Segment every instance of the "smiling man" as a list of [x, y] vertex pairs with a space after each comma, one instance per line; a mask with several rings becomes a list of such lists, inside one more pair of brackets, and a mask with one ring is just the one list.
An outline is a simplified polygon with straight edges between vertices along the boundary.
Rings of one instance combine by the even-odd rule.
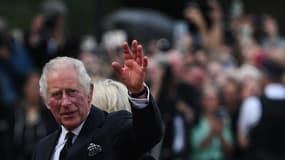
[[86, 71], [82, 62], [76, 59], [65, 57], [58, 57], [49, 61], [45, 66], [40, 81], [40, 91], [46, 105], [54, 117], [61, 127], [56, 131], [39, 142], [33, 156], [33, 160], [83, 160], [87, 159], [108, 160], [134, 160], [139, 158], [142, 154], [146, 152], [160, 140], [162, 135], [162, 123], [159, 111], [149, 91], [148, 87], [144, 85], [145, 72], [147, 65], [147, 57], [143, 57], [142, 47], [134, 39], [131, 49], [126, 42], [123, 46], [124, 64], [122, 67], [118, 62], [113, 62], [112, 65], [121, 80], [126, 86], [129, 92], [129, 98], [132, 109], [132, 115], [126, 111], [122, 111], [114, 112], [109, 114], [91, 105], [92, 95], [94, 89], [90, 78]]

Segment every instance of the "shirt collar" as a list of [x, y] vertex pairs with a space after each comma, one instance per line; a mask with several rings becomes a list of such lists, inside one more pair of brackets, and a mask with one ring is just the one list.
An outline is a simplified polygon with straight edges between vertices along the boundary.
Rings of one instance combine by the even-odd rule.
[[[85, 119], [79, 126], [72, 130], [70, 131], [76, 136], [78, 136], [85, 122]], [[66, 135], [67, 132], [70, 132], [62, 125], [61, 124], [62, 134], [62, 135]]]
[[265, 88], [265, 94], [268, 98], [275, 99], [284, 99], [285, 97], [285, 89], [284, 85], [276, 83], [274, 83], [267, 85]]
[[[79, 125], [79, 126], [72, 130], [70, 131], [76, 136], [78, 136], [82, 128], [85, 123], [86, 119]], [[69, 132], [62, 124], [61, 126], [61, 135], [66, 135], [67, 132]], [[87, 118], [89, 116], [90, 112], [90, 110], [87, 115], [88, 115]]]

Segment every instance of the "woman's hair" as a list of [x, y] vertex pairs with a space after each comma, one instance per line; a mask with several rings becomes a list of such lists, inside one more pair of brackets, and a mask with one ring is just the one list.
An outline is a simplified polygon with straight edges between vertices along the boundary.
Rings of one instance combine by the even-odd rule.
[[109, 79], [104, 80], [94, 81], [94, 86], [93, 93], [92, 104], [108, 112], [111, 112], [120, 110], [124, 110], [131, 111], [130, 106], [130, 104], [128, 98], [128, 91], [126, 87], [126, 86], [119, 82]]
[[44, 99], [45, 101], [47, 98], [47, 74], [50, 72], [55, 71], [61, 69], [70, 68], [74, 68], [76, 71], [78, 75], [79, 82], [82, 86], [87, 94], [91, 91], [90, 90], [91, 79], [86, 70], [83, 63], [79, 60], [74, 58], [66, 57], [58, 57], [56, 58], [51, 60], [44, 66], [42, 74], [39, 82], [40, 88], [40, 93], [41, 95]]

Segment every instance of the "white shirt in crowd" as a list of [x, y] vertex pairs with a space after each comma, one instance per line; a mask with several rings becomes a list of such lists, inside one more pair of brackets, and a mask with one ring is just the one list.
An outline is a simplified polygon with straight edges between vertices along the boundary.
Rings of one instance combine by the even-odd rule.
[[[261, 117], [262, 113], [261, 107], [261, 103], [258, 97], [250, 97], [246, 99], [242, 102], [241, 109], [238, 121], [238, 128], [239, 134], [243, 137], [244, 137], [248, 136], [250, 129], [256, 126], [258, 123]], [[270, 99], [285, 99], [285, 88], [282, 84], [278, 84], [274, 83], [276, 84], [270, 84], [265, 87], [264, 92], [265, 96]]]

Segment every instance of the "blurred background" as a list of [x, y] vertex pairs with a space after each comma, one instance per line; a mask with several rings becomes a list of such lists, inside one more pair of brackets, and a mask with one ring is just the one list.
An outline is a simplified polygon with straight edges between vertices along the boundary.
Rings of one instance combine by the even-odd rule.
[[[69, 14], [68, 19], [69, 29], [73, 32], [77, 34], [86, 34], [88, 33], [99, 34], [102, 27], [98, 22], [101, 22], [103, 17], [105, 17], [111, 14], [117, 10], [124, 7], [133, 8], [131, 7], [140, 8], [144, 8], [153, 9], [170, 17], [179, 19], [183, 18], [182, 12], [180, 12], [184, 7], [187, 2], [187, 0], [172, 1], [168, 0], [167, 1], [161, 0], [152, 1], [144, 0], [134, 0], [136, 1], [128, 0], [84, 0], [84, 2], [79, 1], [75, 0], [70, 0], [68, 1], [64, 1], [68, 9]], [[41, 0], [1, 0], [0, 14], [8, 19], [9, 19], [9, 23], [12, 28], [17, 28], [28, 29], [29, 25], [31, 21], [31, 17], [38, 12], [40, 8]], [[257, 0], [253, 0], [247, 1], [243, 0], [244, 7], [244, 11], [248, 13], [261, 14], [265, 13], [269, 13], [275, 17], [280, 21], [280, 30], [282, 34], [284, 34], [285, 22], [281, 21], [284, 11], [282, 5], [282, 0], [261, 1]], [[228, 8], [227, 12], [230, 12], [229, 8], [230, 8], [232, 1], [230, 0], [220, 0], [221, 5], [225, 8]], [[82, 19], [79, 24], [78, 19]], [[18, 18], [20, 14], [21, 18]]]
[[146, 81], [154, 98], [157, 102], [161, 112], [165, 128], [165, 133], [162, 141], [148, 152], [157, 160], [261, 160], [285, 160], [285, 154], [285, 107], [284, 67], [285, 61], [285, 35], [284, 6], [281, 0], [262, 1], [264, 0], [183, 0], [178, 1], [162, 0], [149, 1], [145, 0], [86, 0], [82, 1], [74, 0], [1, 0], [0, 7], [0, 160], [27, 160], [31, 158], [35, 145], [41, 138], [54, 131], [58, 126], [40, 98], [38, 82], [44, 64], [54, 57], [61, 56], [68, 56], [77, 58], [83, 61], [93, 81], [99, 81], [109, 78], [118, 80], [110, 65], [113, 60], [122, 61], [121, 46], [124, 41], [130, 42], [136, 38], [143, 46], [144, 52], [149, 58]]

